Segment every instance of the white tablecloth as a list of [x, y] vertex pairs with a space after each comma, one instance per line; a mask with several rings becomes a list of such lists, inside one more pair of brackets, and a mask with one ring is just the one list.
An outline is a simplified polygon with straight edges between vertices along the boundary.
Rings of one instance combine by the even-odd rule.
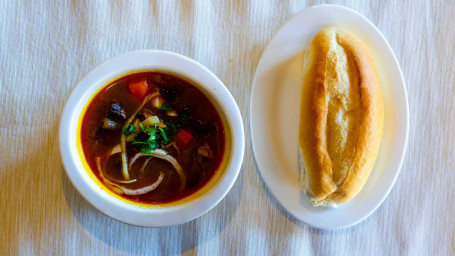
[[[291, 217], [277, 202], [263, 183], [254, 160], [249, 133], [249, 98], [255, 70], [262, 52], [276, 30], [291, 16], [307, 7], [325, 1], [160, 1], [156, 3], [141, 1], [28, 1], [2, 0], [0, 6], [0, 255], [125, 255], [130, 254], [171, 255], [175, 254], [228, 255], [298, 255], [455, 255], [455, 166], [455, 1], [329, 1], [355, 9], [371, 20], [387, 38], [401, 65], [407, 85], [411, 124], [408, 148], [402, 171], [392, 192], [375, 214], [357, 226], [337, 231], [324, 231], [311, 228]], [[244, 119], [247, 139], [245, 160], [237, 182], [224, 200], [210, 212], [189, 223], [161, 229], [135, 227], [114, 220], [100, 213], [79, 195], [67, 178], [60, 159], [57, 134], [60, 116], [65, 102], [76, 82], [86, 73], [100, 63], [119, 54], [136, 49], [163, 49], [186, 55], [205, 65], [224, 82], [238, 103]]]

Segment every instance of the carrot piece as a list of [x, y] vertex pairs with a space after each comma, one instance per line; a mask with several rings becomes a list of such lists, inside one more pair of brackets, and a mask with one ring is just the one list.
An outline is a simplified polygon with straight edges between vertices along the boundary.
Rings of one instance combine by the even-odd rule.
[[181, 128], [174, 136], [175, 142], [178, 148], [182, 149], [186, 147], [193, 138], [193, 135], [192, 135], [188, 132], [182, 129]]
[[146, 94], [147, 96], [148, 84], [145, 78], [142, 78], [142, 79], [130, 81], [129, 84], [129, 88], [131, 92], [136, 98], [141, 99], [145, 98]]

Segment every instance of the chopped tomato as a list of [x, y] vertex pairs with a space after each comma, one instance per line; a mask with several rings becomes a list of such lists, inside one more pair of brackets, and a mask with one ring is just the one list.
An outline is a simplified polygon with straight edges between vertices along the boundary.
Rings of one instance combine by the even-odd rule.
[[193, 135], [192, 135], [188, 132], [182, 129], [181, 128], [174, 136], [175, 142], [178, 148], [182, 149], [186, 147], [193, 138]]
[[136, 98], [143, 99], [147, 95], [148, 85], [148, 84], [145, 78], [138, 80], [130, 81], [129, 86], [129, 88], [131, 92]]

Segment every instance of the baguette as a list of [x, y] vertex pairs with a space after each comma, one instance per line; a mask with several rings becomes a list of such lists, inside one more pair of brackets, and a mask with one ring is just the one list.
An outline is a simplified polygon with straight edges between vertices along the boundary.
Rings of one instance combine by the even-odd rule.
[[303, 190], [314, 206], [335, 207], [339, 204], [347, 202], [359, 193], [366, 182], [373, 167], [378, 154], [383, 133], [384, 109], [380, 82], [374, 62], [367, 48], [359, 38], [350, 32], [340, 28], [331, 27], [322, 30], [316, 34], [305, 54], [304, 61], [304, 71], [299, 132], [299, 145], [301, 160], [301, 175], [300, 182]]

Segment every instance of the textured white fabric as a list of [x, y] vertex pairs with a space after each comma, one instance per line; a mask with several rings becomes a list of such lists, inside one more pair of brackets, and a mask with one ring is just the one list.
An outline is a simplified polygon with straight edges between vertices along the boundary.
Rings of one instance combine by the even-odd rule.
[[[455, 156], [455, 63], [455, 1], [414, 1], [406, 0], [372, 1], [331, 1], [357, 10], [379, 27], [395, 52], [402, 67], [408, 90], [411, 124], [408, 149], [402, 171], [392, 192], [377, 212], [359, 225], [339, 231], [323, 231], [311, 228], [297, 221], [283, 210], [264, 185], [254, 161], [249, 133], [249, 98], [255, 70], [262, 52], [276, 30], [291, 16], [307, 7], [324, 1], [160, 1], [156, 3], [141, 1], [29, 1], [1, 0], [0, 5], [0, 165], [0, 255], [126, 255], [130, 254], [169, 255], [177, 254], [226, 255], [455, 255], [455, 249]], [[105, 60], [122, 53], [139, 49], [161, 49], [176, 52], [197, 60], [219, 76], [237, 100], [244, 119], [247, 139], [245, 160], [239, 178], [226, 198], [210, 212], [195, 220], [182, 225], [159, 229], [136, 227], [121, 223], [104, 215], [91, 206], [78, 194], [65, 175], [59, 154], [57, 133], [60, 116], [65, 102], [76, 82], [87, 72]]]

